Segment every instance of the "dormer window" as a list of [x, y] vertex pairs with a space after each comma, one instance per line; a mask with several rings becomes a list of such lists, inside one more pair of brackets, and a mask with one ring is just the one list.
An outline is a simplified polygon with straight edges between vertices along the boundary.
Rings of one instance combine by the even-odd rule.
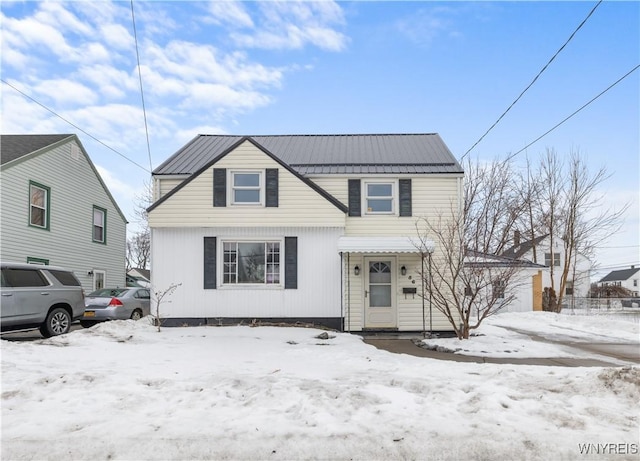
[[231, 171], [231, 190], [232, 204], [241, 204], [260, 205], [262, 202], [262, 173], [258, 171]]

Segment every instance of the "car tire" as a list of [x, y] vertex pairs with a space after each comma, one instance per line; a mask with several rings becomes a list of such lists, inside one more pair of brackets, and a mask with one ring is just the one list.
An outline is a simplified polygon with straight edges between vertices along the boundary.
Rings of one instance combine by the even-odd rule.
[[50, 311], [47, 316], [44, 324], [40, 328], [41, 334], [46, 338], [63, 334], [69, 332], [71, 325], [71, 318], [68, 312], [62, 308], [55, 308]]
[[142, 311], [138, 309], [135, 309], [132, 313], [130, 319], [134, 320], [138, 320], [142, 318]]
[[80, 325], [84, 328], [89, 328], [97, 324], [99, 322], [93, 321], [80, 321]]

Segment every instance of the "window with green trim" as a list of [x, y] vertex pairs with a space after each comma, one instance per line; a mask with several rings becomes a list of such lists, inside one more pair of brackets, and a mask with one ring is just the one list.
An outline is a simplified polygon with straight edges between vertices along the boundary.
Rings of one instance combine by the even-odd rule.
[[29, 198], [30, 202], [29, 209], [29, 225], [35, 227], [43, 228], [48, 230], [50, 221], [50, 188], [32, 181], [29, 181]]
[[27, 257], [27, 263], [35, 264], [48, 265], [49, 265], [49, 260], [47, 259], [32, 257]]
[[106, 243], [106, 233], [107, 229], [106, 226], [107, 210], [94, 205], [93, 210], [93, 241], [99, 243]]

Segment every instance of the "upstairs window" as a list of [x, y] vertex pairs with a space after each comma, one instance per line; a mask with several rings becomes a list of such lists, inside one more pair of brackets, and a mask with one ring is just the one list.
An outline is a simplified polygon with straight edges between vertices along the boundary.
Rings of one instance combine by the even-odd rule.
[[280, 242], [224, 242], [223, 249], [223, 284], [280, 284]]
[[49, 230], [50, 214], [50, 190], [48, 187], [30, 181], [29, 186], [30, 203], [29, 218], [29, 225]]
[[366, 214], [394, 214], [394, 183], [370, 182], [365, 183], [365, 192]]
[[566, 283], [565, 291], [565, 295], [570, 296], [574, 295], [574, 286], [573, 281], [568, 280]]
[[99, 243], [106, 243], [106, 210], [100, 207], [94, 206], [93, 209], [93, 241]]
[[553, 255], [553, 265], [556, 267], [560, 267], [560, 253], [545, 253], [545, 266], [550, 267], [551, 265], [552, 257]]
[[493, 298], [496, 299], [503, 299], [505, 296], [506, 282], [503, 280], [497, 280], [493, 282]]
[[235, 171], [237, 172], [231, 172], [231, 190], [232, 204], [245, 204], [260, 205], [262, 202], [262, 176], [261, 172]]

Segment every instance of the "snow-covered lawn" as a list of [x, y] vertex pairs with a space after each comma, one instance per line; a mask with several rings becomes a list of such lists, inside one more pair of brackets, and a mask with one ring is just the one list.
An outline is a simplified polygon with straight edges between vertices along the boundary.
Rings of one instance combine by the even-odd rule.
[[[164, 328], [160, 334], [144, 320], [111, 322], [51, 339], [28, 342], [2, 341], [2, 460], [105, 460], [282, 459], [373, 460], [493, 460], [638, 459], [639, 432], [640, 368], [574, 368], [456, 363], [394, 354], [364, 344], [358, 336], [333, 332], [328, 340], [317, 339], [318, 329], [266, 327], [219, 327]], [[597, 450], [609, 454], [586, 456], [582, 452]]]

